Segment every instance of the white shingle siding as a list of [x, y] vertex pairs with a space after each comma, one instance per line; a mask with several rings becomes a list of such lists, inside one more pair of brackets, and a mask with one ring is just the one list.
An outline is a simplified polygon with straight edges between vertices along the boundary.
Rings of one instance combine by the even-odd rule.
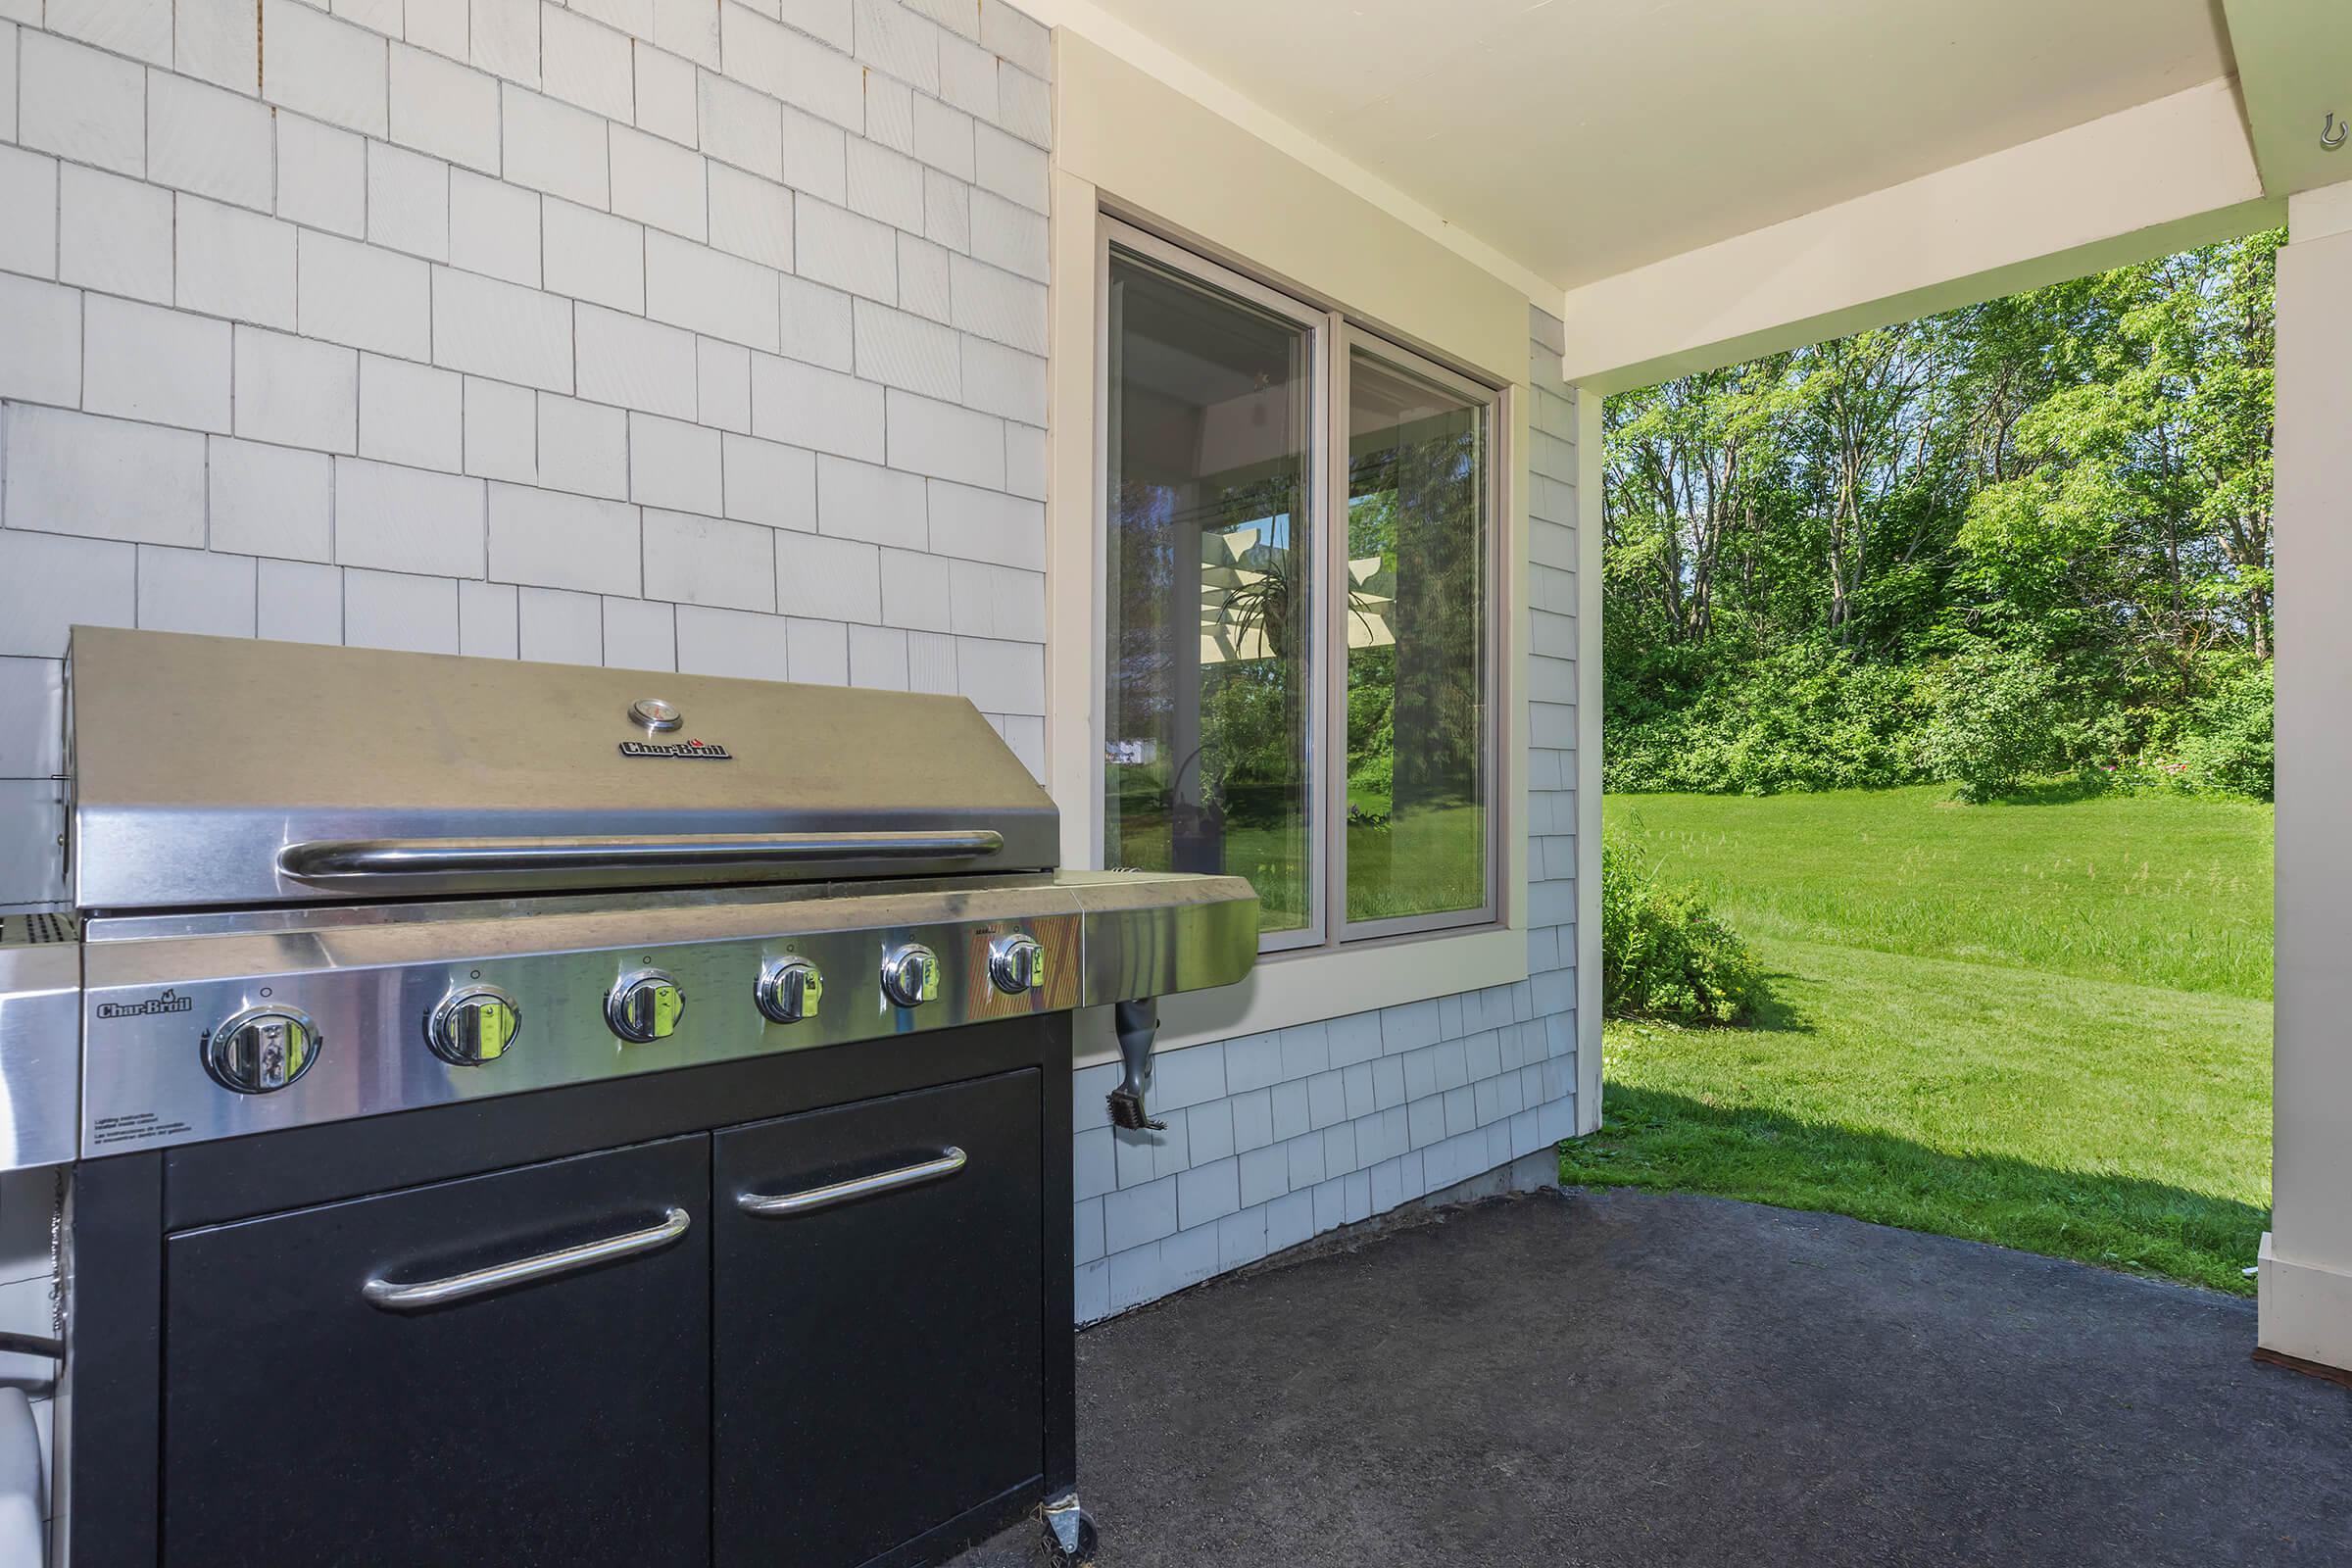
[[449, 263], [458, 268], [536, 288], [543, 279], [541, 253], [542, 199], [538, 194], [460, 168], [451, 168], [449, 174]]
[[418, 361], [430, 359], [431, 327], [430, 274], [426, 263], [311, 229], [303, 229], [297, 245], [297, 331], [307, 338], [339, 343]]
[[682, 329], [584, 305], [575, 312], [579, 396], [590, 401], [683, 418], [692, 418], [699, 399], [696, 337]]
[[1003, 422], [991, 415], [911, 393], [893, 389], [887, 396], [886, 430], [890, 464], [912, 471], [993, 490], [1002, 486], [1004, 475]]
[[169, 305], [172, 301], [172, 196], [166, 190], [69, 162], [55, 165], [57, 184], [57, 255], [55, 271], [60, 280], [96, 290]]
[[699, 146], [696, 69], [691, 62], [647, 43], [641, 37], [631, 43], [635, 122], [640, 128], [687, 146]]
[[258, 88], [259, 7], [244, 5], [210, 5], [178, 7], [173, 18], [173, 67], [174, 71], [251, 96]]
[[631, 122], [635, 113], [634, 69], [629, 38], [622, 32], [585, 18], [576, 11], [550, 4], [541, 7], [540, 33], [543, 82], [547, 92], [615, 121]]
[[527, 389], [476, 377], [465, 377], [463, 395], [464, 472], [526, 485], [538, 482], [538, 395]]
[[[518, 649], [521, 658], [541, 662], [582, 663], [599, 663], [603, 657], [601, 600], [598, 596], [552, 589], [517, 588]], [[463, 589], [467, 585], [462, 584], [461, 613], [463, 617]]]
[[858, 61], [821, 42], [786, 27], [729, 0], [719, 4], [719, 64], [723, 74], [770, 96], [856, 131], [863, 126], [863, 70]]
[[145, 172], [145, 73], [133, 62], [25, 26], [19, 34], [18, 137], [24, 146], [137, 177]]
[[540, 0], [470, 0], [470, 50], [475, 64], [495, 74], [534, 86], [542, 80], [540, 51]]
[[780, 347], [780, 296], [775, 270], [658, 231], [646, 233], [646, 313], [653, 318], [773, 353]]
[[989, 124], [975, 124], [975, 182], [979, 188], [1001, 195], [1041, 213], [1050, 211], [1050, 161], [1045, 151], [1028, 145]]
[[449, 260], [451, 213], [449, 166], [439, 160], [383, 143], [368, 145], [367, 239], [371, 243], [441, 263]]
[[569, 302], [527, 288], [446, 268], [432, 270], [433, 362], [444, 367], [493, 378], [560, 392], [573, 386], [572, 308]]
[[586, 111], [508, 82], [501, 90], [503, 177], [514, 182], [597, 208], [609, 206], [611, 169], [606, 121]]
[[389, 51], [389, 130], [392, 140], [481, 172], [496, 173], [500, 166], [500, 99], [497, 79], [423, 49], [395, 43]]
[[356, 238], [364, 236], [366, 217], [365, 158], [368, 142], [352, 132], [282, 111], [276, 115], [276, 210], [279, 217], [313, 228], [324, 229]]
[[208, 445], [210, 542], [213, 548], [253, 556], [322, 562], [332, 560], [332, 460], [323, 454], [226, 438], [214, 438]]
[[896, 236], [889, 224], [844, 209], [804, 197], [796, 203], [797, 241], [799, 248], [798, 273], [806, 278], [884, 303], [895, 303], [898, 296]]
[[268, 213], [272, 206], [271, 115], [255, 99], [161, 71], [148, 73], [147, 137], [148, 177], [160, 183]]
[[464, 378], [456, 373], [372, 355], [361, 356], [358, 434], [359, 455], [383, 462], [456, 472], [464, 467]]
[[641, 316], [645, 308], [645, 237], [641, 224], [551, 197], [542, 199], [545, 287], [587, 304]]
[[[174, 304], [185, 310], [290, 329], [296, 324], [296, 228], [289, 223], [184, 193], [175, 200]], [[446, 199], [444, 194], [442, 241], [446, 244]]]
[[703, 337], [697, 341], [697, 417], [701, 423], [738, 434], [748, 433], [750, 426], [750, 352], [738, 346]]
[[[361, 28], [340, 22], [298, 0], [263, 0], [262, 96], [274, 104], [380, 139], [387, 134], [389, 89], [387, 41]], [[188, 7], [204, 4], [208, 0], [185, 0]]]
[[902, 153], [911, 153], [913, 145], [913, 91], [906, 85], [878, 73], [868, 72], [865, 77], [866, 108], [864, 133], [875, 142]]
[[707, 241], [710, 201], [706, 185], [704, 159], [695, 151], [618, 123], [609, 128], [612, 204], [614, 212], [694, 241]]
[[19, 276], [0, 275], [0, 396], [73, 407], [80, 402], [82, 342], [81, 294], [76, 290]]
[[710, 243], [718, 250], [776, 269], [788, 270], [793, 266], [794, 240], [793, 195], [788, 187], [716, 162], [709, 164]]
[[140, 624], [159, 629], [200, 633], [248, 635], [256, 624], [256, 560], [208, 550], [138, 546], [136, 613]]

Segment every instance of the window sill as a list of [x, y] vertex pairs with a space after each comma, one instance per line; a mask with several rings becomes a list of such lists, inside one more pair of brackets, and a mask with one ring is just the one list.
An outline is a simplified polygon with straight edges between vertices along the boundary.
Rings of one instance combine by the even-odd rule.
[[[1520, 981], [1528, 977], [1528, 935], [1523, 929], [1497, 925], [1453, 934], [1406, 938], [1261, 956], [1251, 974], [1237, 984], [1212, 991], [1182, 994], [1162, 1000], [1158, 1050], [1172, 1050]], [[1107, 1006], [1081, 1011], [1076, 1026], [1075, 1063], [1083, 1067], [1118, 1058]]]

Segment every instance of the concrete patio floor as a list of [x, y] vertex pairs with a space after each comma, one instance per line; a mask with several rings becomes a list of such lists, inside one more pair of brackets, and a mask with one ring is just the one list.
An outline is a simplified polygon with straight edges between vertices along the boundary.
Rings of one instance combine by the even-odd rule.
[[[1081, 1495], [1102, 1526], [1104, 1568], [1191, 1565], [1634, 1564], [2352, 1564], [2352, 1391], [2252, 1361], [2254, 1303], [2014, 1251], [1823, 1216], [1690, 1196], [1575, 1192], [1493, 1200], [1192, 1292], [1080, 1337]], [[1042, 1559], [1033, 1526], [973, 1548], [956, 1568], [1023, 1568]]]

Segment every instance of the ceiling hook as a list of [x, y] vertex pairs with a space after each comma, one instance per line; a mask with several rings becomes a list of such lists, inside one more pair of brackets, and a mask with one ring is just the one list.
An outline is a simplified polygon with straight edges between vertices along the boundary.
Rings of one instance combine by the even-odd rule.
[[2333, 151], [2343, 147], [2348, 137], [2352, 137], [2352, 120], [2339, 125], [2333, 113], [2329, 112], [2326, 117], [2321, 143], [2324, 149]]

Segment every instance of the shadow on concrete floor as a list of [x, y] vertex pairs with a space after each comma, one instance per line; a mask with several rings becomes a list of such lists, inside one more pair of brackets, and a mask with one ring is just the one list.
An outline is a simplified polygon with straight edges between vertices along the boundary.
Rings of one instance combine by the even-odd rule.
[[[1575, 1192], [1489, 1201], [1295, 1263], [1208, 1285], [1086, 1333], [1079, 1342], [1081, 1496], [1102, 1527], [1103, 1568], [1263, 1563], [1295, 1568], [1488, 1564], [1604, 1565], [2352, 1564], [2352, 1392], [2250, 1360], [2256, 1322], [2251, 1302], [2015, 1251], [1808, 1213], [1686, 1195]], [[1023, 1568], [1043, 1560], [1033, 1526], [973, 1548], [956, 1568]]]

